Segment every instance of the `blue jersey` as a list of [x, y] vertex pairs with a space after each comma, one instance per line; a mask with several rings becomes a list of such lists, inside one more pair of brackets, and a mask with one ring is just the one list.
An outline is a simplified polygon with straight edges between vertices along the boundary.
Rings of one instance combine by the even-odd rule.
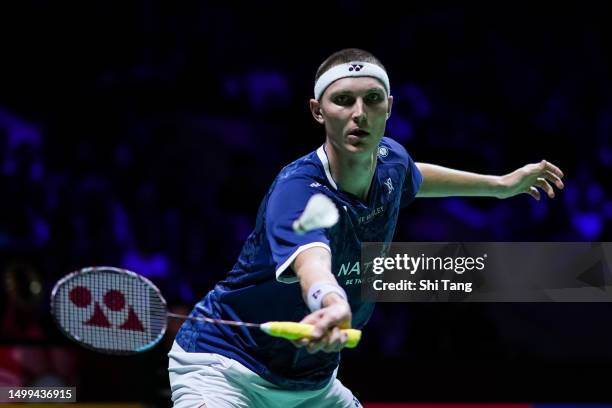
[[[392, 139], [383, 138], [379, 146], [376, 169], [366, 202], [351, 194], [343, 191], [332, 178], [328, 160], [323, 146], [282, 169], [260, 205], [254, 230], [246, 240], [238, 260], [225, 279], [217, 284], [195, 307], [190, 315], [259, 323], [270, 321], [300, 321], [310, 312], [303, 300], [299, 283], [290, 265], [300, 252], [315, 246], [329, 248], [332, 255], [332, 270], [339, 284], [345, 289], [352, 312], [352, 326], [359, 329], [364, 326], [373, 312], [374, 304], [362, 302], [360, 296], [360, 270], [361, 242], [390, 242], [394, 234], [399, 209], [413, 200], [422, 182], [422, 176], [405, 149]], [[326, 385], [339, 362], [339, 353], [319, 352], [311, 355], [303, 348], [297, 348], [288, 340], [271, 337], [260, 331], [186, 320], [175, 339], [185, 351], [217, 353], [236, 360], [269, 381], [289, 390], [307, 390], [318, 389]], [[340, 212], [339, 223], [328, 229], [317, 229], [300, 236], [292, 231], [292, 223], [302, 213], [309, 198], [316, 193], [323, 193], [333, 200]]]

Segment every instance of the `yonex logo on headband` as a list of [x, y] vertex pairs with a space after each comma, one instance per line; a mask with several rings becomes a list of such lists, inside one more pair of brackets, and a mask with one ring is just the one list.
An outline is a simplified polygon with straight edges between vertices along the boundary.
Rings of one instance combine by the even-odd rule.
[[326, 89], [336, 80], [347, 77], [372, 77], [378, 79], [383, 85], [389, 96], [390, 94], [390, 85], [388, 76], [384, 69], [377, 65], [372, 63], [360, 61], [353, 61], [351, 62], [338, 65], [331, 68], [321, 75], [315, 84], [314, 91], [314, 98], [320, 100], [321, 97]]

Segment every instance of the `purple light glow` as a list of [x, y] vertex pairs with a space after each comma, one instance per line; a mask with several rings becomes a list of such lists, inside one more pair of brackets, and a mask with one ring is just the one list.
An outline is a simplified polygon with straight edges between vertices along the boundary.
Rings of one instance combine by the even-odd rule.
[[585, 239], [590, 240], [597, 240], [602, 230], [603, 225], [601, 216], [599, 214], [591, 213], [577, 213], [572, 216], [572, 222], [575, 228]]

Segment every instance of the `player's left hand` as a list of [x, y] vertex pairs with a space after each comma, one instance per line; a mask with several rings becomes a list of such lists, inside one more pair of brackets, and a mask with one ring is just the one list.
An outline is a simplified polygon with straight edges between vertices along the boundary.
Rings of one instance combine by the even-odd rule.
[[555, 192], [550, 183], [554, 184], [560, 190], [565, 187], [562, 181], [563, 173], [557, 166], [543, 159], [541, 162], [527, 165], [520, 168], [511, 173], [500, 177], [501, 188], [497, 198], [509, 198], [523, 193], [528, 194], [539, 201], [541, 197], [540, 189], [546, 193], [551, 198], [555, 198]]

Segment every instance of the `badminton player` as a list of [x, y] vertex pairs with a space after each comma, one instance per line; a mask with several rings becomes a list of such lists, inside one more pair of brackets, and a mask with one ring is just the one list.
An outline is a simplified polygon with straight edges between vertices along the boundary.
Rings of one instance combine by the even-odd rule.
[[[347, 339], [340, 329], [351, 327], [361, 329], [371, 316], [374, 304], [361, 302], [359, 282], [354, 278], [359, 271], [360, 242], [390, 242], [393, 237], [399, 211], [417, 197], [478, 196], [505, 198], [526, 192], [538, 200], [542, 191], [552, 198], [555, 194], [551, 184], [563, 189], [561, 170], [549, 162], [530, 164], [501, 177], [464, 172], [429, 164], [415, 163], [403, 146], [383, 134], [392, 110], [393, 100], [389, 78], [383, 65], [371, 53], [357, 49], [344, 49], [333, 54], [322, 63], [316, 74], [310, 109], [314, 118], [325, 129], [325, 141], [319, 148], [283, 168], [261, 202], [254, 230], [247, 239], [233, 269], [194, 308], [191, 315], [254, 322], [277, 321], [299, 321], [315, 325], [314, 338], [292, 342], [272, 337], [258, 331], [186, 320], [178, 333], [169, 355], [169, 373], [174, 406], [179, 408], [279, 407], [361, 407], [359, 401], [336, 377], [341, 351]], [[316, 229], [300, 235], [293, 231], [292, 224], [302, 213], [309, 198], [320, 192], [331, 198], [340, 211], [340, 222], [328, 229]], [[338, 275], [341, 268], [349, 269], [355, 273]]]

